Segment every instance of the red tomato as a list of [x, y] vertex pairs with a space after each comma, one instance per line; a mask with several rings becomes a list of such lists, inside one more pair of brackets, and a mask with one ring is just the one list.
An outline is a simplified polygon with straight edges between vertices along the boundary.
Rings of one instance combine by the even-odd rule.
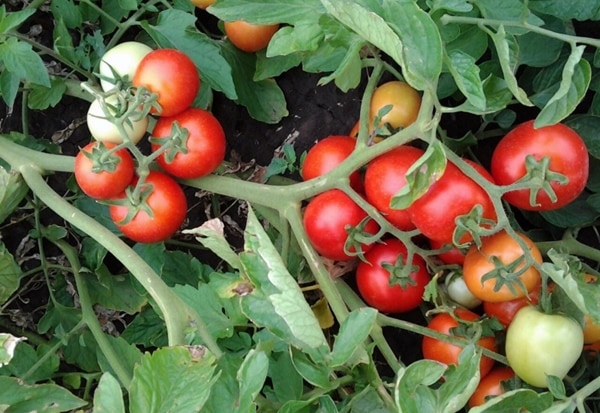
[[[151, 171], [143, 184], [142, 193], [146, 203], [141, 205], [132, 205], [124, 193], [120, 197], [123, 203], [110, 205], [109, 212], [113, 221], [125, 236], [136, 242], [149, 243], [158, 242], [168, 239], [181, 225], [186, 217], [187, 205], [185, 194], [177, 182], [169, 176], [161, 172]], [[137, 208], [137, 213], [126, 222], [124, 220]], [[136, 179], [131, 185], [136, 186]]]
[[535, 199], [537, 205], [530, 205], [530, 190], [526, 189], [518, 190], [505, 193], [504, 197], [507, 202], [521, 209], [539, 211], [545, 211], [557, 209], [569, 203], [579, 196], [585, 187], [589, 172], [589, 163], [588, 152], [584, 142], [574, 130], [563, 124], [557, 124], [540, 128], [534, 129], [534, 121], [530, 120], [517, 126], [501, 139], [492, 155], [491, 164], [491, 171], [498, 185], [509, 185], [521, 179], [526, 173], [525, 159], [530, 154], [538, 161], [545, 157], [549, 158], [548, 170], [564, 175], [569, 182], [561, 185], [557, 180], [552, 180], [550, 184], [556, 195], [557, 199], [553, 202], [546, 191], [539, 190]]
[[[481, 248], [474, 245], [468, 250], [463, 266], [463, 276], [469, 290], [478, 298], [485, 302], [493, 302], [506, 301], [526, 296], [539, 285], [541, 280], [539, 272], [533, 265], [521, 272], [525, 265], [525, 254], [530, 255], [536, 263], [541, 264], [542, 260], [541, 253], [533, 241], [523, 234], [518, 234], [527, 246], [529, 251], [524, 252], [518, 242], [505, 231], [501, 231], [488, 237], [482, 238]], [[492, 271], [497, 270], [496, 263], [503, 266], [497, 277], [484, 279], [486, 275]], [[515, 268], [510, 268], [511, 264]]]
[[534, 288], [527, 297], [526, 296], [511, 300], [498, 302], [483, 302], [483, 311], [490, 317], [496, 317], [502, 325], [506, 328], [509, 326], [518, 310], [530, 304], [537, 305], [539, 298], [540, 288]]
[[486, 376], [481, 379], [475, 391], [469, 400], [468, 403], [469, 408], [482, 405], [485, 403], [487, 398], [497, 396], [504, 394], [506, 390], [502, 383], [515, 377], [515, 373], [510, 367], [502, 366], [496, 366]]
[[266, 47], [275, 33], [279, 28], [279, 24], [263, 25], [252, 24], [244, 21], [239, 20], [237, 21], [224, 22], [224, 29], [228, 39], [238, 48], [246, 52], [256, 52]]
[[[334, 189], [319, 194], [310, 201], [304, 212], [303, 222], [308, 238], [317, 252], [327, 258], [335, 260], [348, 260], [353, 258], [343, 250], [348, 237], [347, 228], [355, 227], [367, 217], [367, 213], [362, 209], [346, 194], [340, 190]], [[375, 221], [369, 220], [364, 227], [365, 231], [371, 234], [377, 233], [378, 227]], [[361, 244], [359, 248], [364, 252], [368, 251], [371, 245]], [[349, 252], [354, 252], [355, 248], [351, 248]]]
[[443, 263], [448, 264], [455, 264], [462, 265], [464, 262], [465, 254], [458, 248], [449, 243], [442, 242], [437, 240], [429, 240], [431, 248], [435, 250], [443, 248], [447, 246], [450, 248], [445, 252], [437, 254], [437, 256]]
[[120, 194], [129, 185], [133, 178], [135, 170], [135, 166], [131, 155], [127, 149], [119, 149], [104, 159], [107, 151], [117, 146], [116, 144], [108, 142], [93, 142], [86, 145], [77, 155], [75, 159], [74, 170], [74, 174], [76, 181], [83, 192], [92, 198], [99, 199], [110, 199]]
[[157, 161], [164, 170], [174, 176], [186, 179], [197, 178], [211, 173], [224, 161], [226, 144], [225, 134], [219, 121], [208, 111], [197, 108], [189, 108], [176, 115], [159, 118], [153, 130], [151, 147], [153, 152], [158, 150], [167, 141], [175, 122], [180, 127], [187, 130], [187, 137], [180, 146], [183, 151], [177, 152], [172, 160], [171, 152], [175, 149], [169, 149], [158, 156]]
[[[423, 358], [437, 361], [447, 365], [458, 364], [458, 358], [461, 351], [462, 347], [448, 343], [448, 342], [424, 336], [422, 343]], [[432, 318], [428, 324], [428, 327], [438, 332], [451, 335], [450, 329], [457, 327], [459, 324], [451, 314], [445, 313], [439, 313]], [[475, 321], [480, 317], [476, 314], [466, 309], [456, 308], [455, 315], [462, 320], [469, 321]], [[480, 362], [480, 374], [482, 378], [491, 370], [494, 364], [494, 360], [483, 355]], [[487, 336], [479, 339], [477, 344], [487, 349], [495, 352], [497, 350], [495, 337]]]
[[[425, 262], [420, 256], [414, 255], [412, 259], [411, 265], [417, 268], [406, 278], [400, 278], [394, 275], [398, 265], [405, 265], [408, 253], [405, 245], [399, 239], [391, 238], [373, 246], [365, 255], [365, 261], [360, 261], [356, 270], [356, 279], [358, 290], [365, 301], [371, 306], [383, 312], [398, 313], [409, 311], [419, 306], [423, 301], [423, 294], [426, 286], [430, 279]], [[390, 273], [388, 265], [393, 266]]]
[[420, 149], [409, 146], [400, 146], [374, 159], [368, 164], [365, 174], [365, 192], [367, 200], [385, 216], [388, 221], [398, 228], [404, 230], [411, 230], [416, 227], [411, 220], [407, 209], [402, 210], [390, 208], [391, 198], [397, 194], [406, 184], [406, 180], [405, 175], [408, 170], [425, 152]]
[[[341, 163], [354, 151], [356, 140], [348, 136], [331, 135], [321, 140], [311, 147], [307, 153], [302, 166], [301, 173], [303, 180], [309, 180], [323, 175], [329, 172], [335, 168]], [[362, 178], [357, 170], [350, 175], [350, 185], [358, 192], [363, 192], [363, 187]]]
[[[158, 95], [157, 103], [162, 107], [158, 114], [162, 116], [173, 116], [189, 107], [193, 102], [199, 90], [200, 80], [197, 69], [193, 61], [184, 53], [179, 50], [166, 48], [154, 50], [146, 55], [140, 62], [134, 75], [132, 83], [134, 87], [146, 87], [149, 91]], [[150, 113], [157, 113], [153, 109]]]
[[[441, 178], [430, 186], [427, 192], [411, 204], [407, 209], [413, 223], [427, 238], [445, 243], [452, 243], [452, 236], [456, 227], [455, 218], [469, 213], [477, 204], [483, 208], [483, 217], [495, 221], [497, 217], [492, 201], [486, 191], [474, 181], [463, 173], [457, 166], [448, 162]], [[460, 241], [467, 242], [472, 240], [468, 233]]]

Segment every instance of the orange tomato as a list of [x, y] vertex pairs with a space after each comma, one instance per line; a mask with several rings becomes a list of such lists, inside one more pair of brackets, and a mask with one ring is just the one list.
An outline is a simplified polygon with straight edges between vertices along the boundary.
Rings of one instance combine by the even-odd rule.
[[190, 0], [193, 5], [199, 8], [204, 9], [205, 9], [215, 3], [216, 0]]
[[381, 125], [388, 123], [393, 129], [405, 128], [415, 121], [418, 115], [421, 104], [421, 97], [418, 92], [405, 82], [399, 81], [391, 81], [382, 84], [376, 88], [372, 96], [370, 104], [370, 118], [372, 122], [380, 111], [386, 106], [391, 105], [391, 110], [380, 118]]
[[256, 52], [266, 47], [275, 33], [279, 28], [279, 24], [265, 25], [257, 25], [240, 20], [236, 21], [224, 22], [224, 29], [228, 39], [239, 49], [248, 52]]

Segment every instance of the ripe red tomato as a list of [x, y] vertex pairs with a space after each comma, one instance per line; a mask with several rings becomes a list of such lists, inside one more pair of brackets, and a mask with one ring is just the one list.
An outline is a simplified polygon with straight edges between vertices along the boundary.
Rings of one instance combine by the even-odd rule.
[[74, 170], [74, 174], [76, 181], [83, 192], [90, 197], [96, 199], [110, 199], [120, 194], [129, 185], [133, 178], [135, 170], [135, 166], [131, 155], [127, 149], [119, 149], [104, 159], [107, 151], [117, 146], [116, 144], [108, 142], [93, 142], [88, 144], [80, 150], [75, 159]]
[[[327, 258], [335, 260], [348, 260], [353, 258], [343, 250], [348, 237], [347, 229], [355, 227], [367, 217], [367, 213], [362, 209], [346, 194], [340, 190], [334, 189], [319, 194], [310, 201], [304, 212], [303, 223], [309, 240], [318, 253]], [[375, 221], [369, 220], [363, 229], [372, 235], [378, 232], [378, 226]], [[372, 245], [361, 244], [360, 249], [365, 253]], [[351, 248], [349, 252], [355, 252], [355, 248]]]
[[530, 190], [526, 189], [507, 192], [504, 196], [505, 200], [520, 209], [538, 211], [545, 211], [557, 209], [569, 203], [579, 196], [585, 187], [589, 172], [589, 161], [587, 148], [579, 135], [571, 128], [563, 124], [557, 124], [535, 129], [533, 119], [517, 126], [502, 138], [493, 152], [491, 162], [491, 171], [494, 178], [499, 185], [509, 185], [521, 179], [526, 173], [526, 165], [525, 160], [528, 155], [532, 155], [538, 161], [545, 157], [549, 158], [548, 170], [564, 175], [569, 181], [562, 185], [557, 180], [551, 180], [550, 185], [558, 198], [553, 202], [546, 191], [539, 190], [535, 199], [537, 205], [530, 205]]
[[[185, 195], [182, 189], [176, 181], [168, 175], [161, 172], [151, 171], [143, 184], [142, 192], [146, 205], [132, 205], [124, 193], [120, 197], [123, 203], [110, 205], [109, 212], [112, 220], [125, 236], [136, 242], [149, 243], [159, 242], [168, 239], [181, 225], [186, 217], [187, 203]], [[132, 212], [138, 210], [133, 217], [128, 217]], [[132, 187], [136, 185], [138, 179], [134, 179]], [[131, 218], [126, 223], [125, 218]]]
[[[541, 280], [539, 272], [532, 264], [518, 276], [514, 275], [525, 267], [525, 254], [529, 254], [536, 263], [541, 264], [542, 258], [540, 251], [532, 240], [522, 233], [518, 234], [528, 247], [528, 251], [524, 252], [518, 242], [509, 234], [505, 231], [501, 231], [488, 237], [483, 238], [481, 248], [474, 245], [468, 250], [463, 266], [463, 276], [470, 291], [477, 297], [485, 302], [495, 302], [506, 301], [526, 296], [540, 284]], [[497, 277], [486, 279], [482, 278], [496, 268], [496, 261], [503, 266]], [[505, 275], [513, 278], [505, 280]], [[515, 268], [508, 268], [512, 264]], [[500, 282], [500, 288], [496, 285]]]
[[[455, 221], [457, 217], [467, 214], [478, 204], [483, 208], [483, 217], [494, 222], [497, 217], [492, 201], [486, 191], [474, 181], [463, 173], [456, 165], [448, 162], [441, 178], [430, 186], [425, 194], [413, 202], [407, 210], [413, 223], [427, 238], [445, 243], [452, 243], [452, 238], [456, 225]], [[460, 241], [467, 242], [471, 240], [470, 234], [465, 234]]]
[[397, 263], [401, 266], [406, 264], [408, 253], [405, 245], [398, 238], [391, 238], [373, 246], [365, 255], [365, 260], [359, 262], [356, 272], [356, 282], [360, 294], [369, 305], [383, 312], [394, 313], [407, 312], [419, 306], [423, 301], [424, 290], [430, 279], [425, 262], [419, 255], [413, 255], [411, 266], [418, 267], [406, 278], [400, 278], [394, 275], [398, 268]]
[[435, 250], [445, 248], [443, 247], [449, 246], [450, 249], [444, 252], [440, 253], [436, 255], [443, 263], [448, 264], [456, 264], [462, 266], [464, 262], [465, 254], [458, 248], [449, 243], [442, 242], [437, 240], [429, 240], [431, 248]]
[[224, 29], [227, 37], [237, 48], [246, 52], [256, 52], [266, 47], [275, 33], [279, 28], [279, 24], [265, 25], [259, 25], [250, 23], [241, 20], [224, 22]]
[[177, 149], [169, 149], [158, 156], [157, 161], [164, 170], [170, 174], [177, 177], [187, 179], [197, 178], [211, 173], [221, 164], [225, 156], [226, 140], [224, 131], [219, 121], [208, 111], [197, 108], [189, 108], [176, 115], [159, 118], [153, 130], [151, 138], [151, 147], [153, 152], [157, 151], [167, 141], [175, 122], [180, 127], [186, 129], [188, 133], [181, 146], [184, 151], [178, 152], [172, 157], [171, 152]]
[[[329, 172], [335, 168], [347, 158], [354, 150], [357, 141], [349, 136], [333, 135], [325, 138], [319, 141], [308, 150], [302, 166], [301, 173], [303, 180], [309, 180], [323, 175]], [[358, 192], [363, 192], [363, 187], [362, 179], [359, 172], [355, 171], [349, 177], [351, 186]]]
[[[448, 342], [424, 336], [422, 343], [423, 358], [437, 361], [447, 365], [458, 364], [458, 358], [461, 351], [462, 347], [448, 343]], [[438, 332], [451, 335], [451, 329], [460, 325], [450, 313], [439, 313], [432, 318], [428, 324], [427, 327]], [[477, 345], [495, 352], [497, 350], [495, 337], [489, 336], [479, 338]], [[480, 317], [471, 311], [465, 309], [457, 308], [454, 313], [459, 319], [467, 321], [474, 321]], [[480, 374], [482, 378], [491, 370], [494, 364], [494, 360], [483, 355], [480, 362]]]
[[407, 209], [402, 210], [390, 208], [391, 198], [397, 194], [406, 184], [406, 180], [405, 175], [408, 170], [425, 152], [420, 149], [409, 146], [400, 146], [372, 160], [368, 165], [365, 172], [365, 192], [367, 200], [384, 215], [389, 222], [398, 228], [404, 230], [411, 230], [415, 228]]
[[380, 119], [382, 125], [387, 123], [394, 129], [407, 127], [416, 120], [421, 106], [421, 97], [418, 92], [405, 82], [399, 81], [391, 81], [379, 85], [375, 90], [372, 96], [370, 104], [370, 122], [373, 122], [380, 110], [391, 104], [391, 110]]
[[496, 317], [502, 325], [506, 328], [509, 326], [517, 312], [522, 308], [528, 305], [537, 305], [539, 300], [540, 288], [534, 288], [529, 294], [529, 295], [511, 300], [498, 302], [483, 302], [483, 311], [490, 317]]
[[[196, 66], [189, 56], [179, 50], [166, 48], [154, 50], [146, 55], [140, 62], [135, 72], [132, 83], [134, 87], [146, 87], [149, 91], [158, 95], [157, 103], [162, 107], [158, 114], [162, 116], [173, 116], [189, 107], [193, 102], [199, 90], [200, 80]], [[157, 113], [153, 109], [150, 113]]]
[[468, 401], [469, 408], [482, 405], [487, 401], [487, 398], [501, 395], [506, 392], [506, 390], [502, 383], [515, 377], [515, 373], [510, 367], [502, 366], [496, 366], [486, 376], [481, 379], [475, 391]]

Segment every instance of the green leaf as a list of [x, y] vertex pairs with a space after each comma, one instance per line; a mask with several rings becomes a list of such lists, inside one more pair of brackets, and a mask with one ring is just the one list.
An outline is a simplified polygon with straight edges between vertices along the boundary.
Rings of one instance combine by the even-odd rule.
[[22, 276], [22, 271], [15, 260], [12, 254], [7, 249], [4, 243], [0, 242], [0, 304], [4, 304], [19, 287], [20, 280]]
[[0, 367], [4, 366], [10, 363], [13, 358], [16, 346], [20, 342], [27, 339], [23, 337], [16, 337], [10, 334], [6, 333], [0, 333]]
[[447, 160], [443, 146], [441, 142], [437, 140], [430, 144], [424, 154], [410, 167], [406, 173], [406, 184], [391, 200], [391, 207], [394, 209], [404, 209], [411, 205], [414, 201], [427, 192], [434, 183], [441, 178], [445, 170]]
[[28, 107], [31, 109], [44, 110], [50, 107], [55, 107], [61, 100], [67, 90], [67, 87], [63, 79], [59, 78], [51, 78], [51, 85], [49, 88], [44, 86], [33, 84], [32, 83], [28, 101]]
[[[494, 0], [477, 0], [475, 4], [479, 9], [484, 17], [488, 19], [494, 19], [498, 20], [519, 22], [523, 20], [523, 18], [530, 24], [537, 26], [543, 25], [544, 21], [529, 11], [523, 3], [519, 0], [504, 0], [500, 3]], [[512, 28], [510, 29], [517, 32], [523, 31], [526, 29]]]
[[313, 19], [315, 15], [323, 14], [325, 10], [319, 0], [231, 0], [229, 1], [220, 1], [209, 7], [207, 11], [224, 21], [230, 21], [242, 19], [254, 24], [261, 24], [284, 23], [294, 25], [306, 19]]
[[585, 96], [591, 80], [591, 67], [588, 61], [582, 58], [585, 46], [578, 46], [572, 50], [572, 52], [563, 69], [562, 78], [559, 88], [556, 92], [537, 116], [534, 125], [535, 128], [552, 125], [562, 120], [572, 113]]
[[11, 12], [7, 14], [5, 5], [3, 3], [0, 7], [0, 34], [4, 34], [20, 26], [24, 22], [32, 15], [37, 11], [33, 8], [25, 8], [22, 10]]
[[484, 110], [486, 107], [486, 98], [479, 72], [480, 72], [475, 59], [471, 56], [459, 50], [452, 50], [447, 56], [447, 65], [450, 72], [454, 78], [459, 89], [474, 108], [478, 110]]
[[135, 317], [133, 321], [129, 323], [121, 335], [121, 337], [129, 342], [141, 345], [145, 347], [162, 347], [167, 345], [168, 343], [166, 328], [164, 322], [159, 316], [155, 310], [150, 307], [146, 307], [142, 312]]
[[188, 229], [183, 231], [184, 234], [190, 234], [195, 236], [197, 241], [227, 263], [231, 268], [238, 269], [242, 267], [238, 256], [233, 250], [229, 243], [224, 236], [224, 223], [219, 219], [213, 219], [208, 221], [199, 227], [192, 229]]
[[20, 77], [16, 74], [5, 70], [0, 73], [0, 94], [6, 104], [10, 107], [12, 107], [16, 98], [19, 89], [20, 83]]
[[581, 137], [584, 141], [589, 154], [596, 159], [600, 159], [600, 135], [597, 133], [600, 128], [600, 116], [597, 115], [581, 114], [569, 118], [565, 122], [565, 124], [574, 129]]
[[547, 392], [539, 393], [530, 389], [513, 390], [492, 398], [484, 404], [470, 409], [468, 413], [501, 413], [521, 411], [540, 412], [544, 412], [553, 404], [553, 398], [551, 394]]
[[317, 320], [305, 299], [298, 285], [285, 266], [281, 257], [254, 213], [250, 207], [245, 232], [245, 242], [244, 251], [240, 255], [243, 271], [253, 284], [254, 290], [250, 293], [242, 297], [242, 308], [244, 312], [255, 324], [267, 328], [280, 338], [310, 354], [317, 357], [327, 349], [327, 342]]
[[288, 26], [280, 28], [274, 35], [270, 42], [266, 51], [266, 56], [270, 57], [287, 55], [299, 52], [310, 52], [316, 50], [323, 40], [324, 34], [316, 19], [317, 15], [314, 20], [307, 20], [300, 22], [294, 26]]
[[431, 12], [442, 10], [446, 10], [450, 12], [470, 12], [473, 8], [472, 4], [466, 0], [432, 0], [431, 3]]
[[274, 353], [271, 358], [269, 373], [269, 377], [272, 383], [274, 393], [278, 401], [283, 403], [287, 401], [300, 399], [303, 393], [303, 378], [296, 370], [292, 361], [290, 351]]
[[156, 413], [169, 412], [188, 413], [201, 411], [210, 393], [211, 388], [215, 380], [215, 358], [200, 347], [169, 347], [156, 350], [151, 354], [146, 354], [134, 371], [134, 375], [130, 389], [129, 403], [131, 413]]
[[544, 14], [548, 14], [556, 17], [562, 20], [567, 21], [573, 19], [582, 21], [589, 20], [600, 20], [600, 8], [598, 8], [597, 0], [579, 0], [576, 2], [572, 2], [561, 0], [531, 0], [527, 3], [531, 9]]
[[239, 384], [239, 396], [236, 403], [236, 408], [235, 412], [243, 413], [253, 411], [256, 409], [254, 400], [261, 390], [264, 384], [267, 374], [269, 364], [269, 360], [267, 356], [263, 351], [259, 351], [252, 349], [246, 356], [236, 375], [237, 380]]
[[474, 345], [469, 344], [461, 351], [458, 361], [458, 366], [450, 366], [447, 370], [443, 384], [438, 388], [440, 406], [443, 406], [443, 412], [452, 413], [461, 410], [467, 403], [472, 394], [475, 392], [480, 380], [480, 369], [481, 351], [475, 349]]
[[103, 308], [118, 311], [122, 311], [131, 314], [138, 313], [148, 300], [146, 295], [138, 291], [137, 282], [133, 276], [129, 274], [120, 274], [116, 275], [111, 273], [106, 266], [100, 266], [95, 273], [84, 273], [86, 283], [88, 287], [90, 298], [93, 304], [100, 304]]
[[[133, 371], [136, 366], [140, 361], [143, 355], [142, 353], [135, 344], [128, 343], [123, 337], [117, 337], [105, 334], [105, 338], [114, 351], [119, 355], [119, 363], [124, 370], [129, 372]], [[99, 348], [97, 354], [97, 358], [102, 372], [106, 372], [118, 377], [115, 371], [106, 358], [101, 348]], [[129, 383], [121, 383], [122, 387], [126, 387]]]
[[594, 223], [600, 214], [600, 196], [594, 194], [587, 198], [581, 197], [563, 207], [556, 210], [545, 211], [539, 213], [548, 222], [560, 228], [578, 228], [587, 226]]
[[85, 406], [87, 402], [76, 397], [64, 388], [54, 384], [28, 385], [24, 384], [16, 378], [0, 376], [0, 411], [15, 413], [28, 413], [35, 412], [54, 413], [65, 412]]
[[290, 348], [292, 362], [297, 372], [309, 383], [317, 387], [324, 389], [328, 389], [332, 387], [330, 382], [331, 372], [329, 369], [320, 364], [317, 364], [308, 357], [308, 355], [293, 348]]
[[80, 12], [80, 8], [71, 0], [53, 0], [50, 5], [50, 9], [53, 15], [56, 20], [63, 20], [68, 29], [74, 29], [81, 26], [83, 20]]
[[[15, 171], [8, 171], [0, 165], [0, 223], [4, 222], [15, 210], [19, 205], [29, 190], [21, 175]], [[0, 303], [3, 303], [2, 294], [0, 291]]]
[[22, 378], [27, 374], [27, 378], [23, 381], [28, 384], [32, 384], [50, 379], [54, 376], [59, 369], [60, 361], [58, 354], [52, 351], [52, 345], [48, 344], [39, 345], [37, 349], [26, 342], [20, 342], [18, 346], [14, 349], [14, 355], [10, 363], [0, 369], [0, 375], [7, 375]]
[[6, 70], [13, 73], [14, 75], [31, 83], [39, 84], [50, 88], [50, 82], [48, 73], [44, 64], [39, 54], [35, 52], [30, 44], [20, 41], [13, 37], [10, 37], [0, 44], [0, 60], [4, 65]]
[[443, 375], [446, 370], [446, 366], [441, 363], [431, 360], [424, 359], [418, 360], [403, 368], [398, 372], [394, 390], [394, 397], [396, 405], [401, 412], [431, 412], [438, 411], [437, 400], [435, 393], [429, 386], [437, 382]]
[[99, 380], [98, 385], [94, 392], [93, 408], [92, 413], [125, 413], [125, 408], [123, 398], [123, 396], [119, 382], [109, 373], [104, 373]]
[[66, 343], [62, 351], [64, 357], [64, 361], [78, 367], [86, 372], [97, 372], [99, 369], [98, 357], [97, 356], [100, 349], [99, 345], [95, 338], [89, 330], [83, 330], [76, 334], [68, 334], [66, 337]]
[[294, 53], [283, 56], [275, 56], [267, 58], [265, 50], [257, 53], [256, 68], [253, 80], [258, 81], [276, 77], [285, 72], [299, 65], [302, 61], [303, 57], [301, 53]]
[[363, 346], [364, 341], [368, 336], [375, 321], [377, 314], [376, 310], [369, 307], [365, 307], [351, 312], [341, 325], [339, 332], [335, 340], [331, 354], [331, 360], [329, 364], [332, 367], [338, 367], [346, 363], [355, 352]]
[[[541, 34], [533, 32], [528, 32], [521, 35], [517, 38], [519, 45], [519, 64], [534, 67], [545, 67], [553, 63], [558, 59], [565, 44], [563, 41]], [[560, 33], [566, 32], [565, 22], [545, 15], [545, 23], [544, 28], [550, 30]]]

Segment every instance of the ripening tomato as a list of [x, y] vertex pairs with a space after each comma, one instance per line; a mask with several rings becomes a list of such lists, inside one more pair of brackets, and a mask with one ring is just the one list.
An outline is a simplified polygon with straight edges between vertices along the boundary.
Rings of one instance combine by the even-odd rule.
[[120, 194], [130, 183], [134, 177], [135, 167], [133, 159], [128, 150], [124, 148], [116, 151], [109, 155], [106, 153], [117, 146], [113, 143], [91, 142], [81, 149], [75, 158], [74, 169], [74, 174], [76, 181], [83, 192], [91, 198], [104, 200], [112, 198]]
[[[311, 243], [318, 253], [327, 258], [335, 260], [348, 260], [353, 257], [346, 253], [344, 248], [348, 238], [348, 229], [356, 227], [369, 215], [361, 208], [346, 194], [342, 190], [334, 189], [323, 192], [312, 199], [308, 204], [304, 212], [303, 221], [307, 235]], [[375, 221], [369, 219], [364, 226], [364, 231], [370, 234], [376, 234], [379, 228]], [[360, 250], [364, 252], [368, 251], [372, 245], [360, 244]], [[356, 249], [352, 246], [349, 252], [356, 252]]]
[[[442, 176], [430, 186], [427, 192], [413, 202], [407, 209], [411, 219], [416, 228], [428, 238], [444, 243], [452, 243], [453, 234], [456, 228], [456, 220], [459, 216], [468, 214], [478, 204], [482, 209], [483, 218], [495, 222], [497, 218], [495, 208], [486, 190], [465, 174], [453, 163], [448, 162]], [[468, 242], [473, 238], [467, 233], [461, 238], [460, 242]], [[481, 174], [482, 168], [471, 163]], [[482, 174], [486, 179], [489, 175]]]
[[481, 379], [475, 391], [468, 401], [469, 408], [471, 408], [482, 405], [486, 402], [488, 398], [501, 395], [506, 392], [503, 382], [509, 381], [515, 377], [515, 373], [510, 367], [504, 366], [498, 366], [493, 368], [490, 372]]
[[[101, 103], [97, 98], [90, 105], [87, 114], [87, 125], [90, 133], [95, 140], [103, 142], [109, 142], [119, 144], [128, 139], [135, 144], [139, 142], [145, 134], [147, 130], [149, 122], [148, 116], [139, 117], [138, 114], [133, 114], [123, 121], [123, 126], [125, 135], [124, 137], [116, 124], [108, 120]], [[107, 110], [112, 116], [119, 117], [124, 116], [129, 109], [129, 103], [118, 94], [106, 96], [105, 101], [107, 106]]]
[[465, 308], [470, 309], [474, 309], [482, 304], [481, 300], [473, 295], [467, 287], [462, 274], [458, 273], [453, 273], [446, 275], [444, 282], [449, 298], [456, 303]]
[[537, 305], [541, 288], [541, 284], [536, 288], [535, 288], [526, 296], [510, 300], [497, 302], [483, 302], [483, 311], [490, 317], [496, 317], [501, 324], [506, 328], [509, 326], [517, 312], [522, 308], [528, 305]]
[[[424, 335], [422, 343], [422, 352], [425, 359], [434, 360], [447, 365], [458, 364], [458, 360], [462, 347]], [[444, 334], [451, 335], [451, 330], [459, 325], [456, 319], [449, 313], [439, 313], [434, 316], [427, 325], [428, 328]], [[480, 317], [473, 312], [465, 309], [458, 308], [454, 310], [454, 315], [460, 319], [471, 322], [476, 320]], [[486, 349], [496, 352], [497, 350], [495, 337], [491, 336], [484, 336], [479, 339], [477, 344]], [[480, 362], [480, 376], [483, 377], [491, 370], [494, 364], [494, 360], [483, 355]]]
[[[475, 296], [486, 302], [493, 302], [506, 301], [526, 296], [540, 284], [541, 280], [540, 274], [536, 267], [531, 265], [525, 269], [525, 254], [531, 257], [535, 263], [542, 264], [542, 257], [540, 251], [532, 240], [524, 234], [518, 232], [518, 235], [527, 246], [528, 250], [524, 252], [516, 239], [503, 230], [482, 239], [482, 244], [479, 248], [475, 245], [471, 246], [465, 257], [463, 268], [463, 275], [467, 286]], [[492, 278], [484, 279], [485, 276], [493, 270], [497, 270], [497, 276]]]
[[[157, 171], [151, 171], [142, 185], [141, 193], [142, 203], [134, 206], [123, 192], [119, 198], [121, 203], [110, 204], [109, 211], [111, 218], [119, 230], [131, 240], [143, 243], [151, 243], [163, 241], [171, 237], [184, 221], [187, 210], [187, 202], [184, 192], [177, 182], [168, 175]], [[131, 185], [133, 187], [138, 183], [135, 178]], [[128, 216], [133, 212], [134, 216]]]
[[522, 178], [526, 173], [526, 158], [529, 154], [538, 161], [549, 158], [548, 170], [563, 175], [569, 182], [561, 183], [555, 179], [550, 179], [550, 186], [557, 196], [554, 202], [546, 191], [541, 188], [536, 194], [534, 206], [530, 201], [531, 190], [525, 189], [511, 191], [504, 194], [504, 199], [509, 203], [521, 209], [537, 211], [547, 211], [560, 208], [577, 198], [585, 188], [589, 172], [589, 161], [588, 152], [584, 142], [574, 129], [560, 123], [535, 129], [533, 119], [517, 126], [502, 138], [494, 150], [491, 161], [491, 172], [498, 185], [510, 185]]
[[368, 164], [365, 173], [365, 192], [367, 200], [384, 215], [389, 222], [398, 228], [404, 230], [411, 230], [415, 228], [407, 209], [392, 209], [390, 204], [392, 197], [396, 195], [406, 184], [405, 174], [412, 165], [423, 155], [424, 151], [414, 147], [404, 145], [397, 148], [393, 149], [374, 159]]
[[426, 286], [430, 280], [424, 260], [419, 255], [413, 255], [410, 265], [414, 268], [407, 277], [400, 277], [400, 271], [407, 263], [408, 251], [403, 242], [396, 238], [389, 238], [375, 245], [365, 254], [364, 259], [360, 261], [356, 270], [356, 279], [358, 290], [365, 301], [371, 306], [382, 312], [395, 313], [407, 312], [419, 306], [423, 301], [423, 294]]
[[562, 380], [580, 357], [583, 347], [583, 333], [582, 328], [578, 322], [564, 315], [543, 313], [533, 306], [526, 306], [518, 311], [507, 330], [505, 347], [507, 360], [510, 366], [519, 378], [533, 386], [543, 388], [548, 386], [547, 375], [553, 375]]
[[405, 82], [399, 81], [389, 81], [378, 86], [373, 93], [370, 104], [370, 121], [373, 122], [378, 113], [386, 106], [391, 105], [391, 110], [380, 119], [381, 125], [388, 124], [394, 129], [405, 128], [414, 122], [418, 115], [421, 104], [421, 97], [418, 92]]
[[[146, 87], [150, 92], [158, 95], [157, 102], [160, 106], [159, 116], [173, 116], [188, 108], [193, 102], [200, 88], [200, 79], [196, 66], [190, 57], [184, 53], [175, 49], [166, 48], [154, 50], [146, 55], [140, 62], [133, 78], [133, 87]], [[153, 107], [152, 113], [156, 113]]]
[[193, 5], [201, 9], [205, 9], [212, 5], [213, 5], [216, 0], [190, 0]]
[[[323, 175], [334, 169], [348, 157], [354, 150], [356, 144], [356, 140], [348, 136], [336, 135], [331, 135], [319, 141], [309, 149], [305, 156], [301, 171], [302, 180], [309, 180]], [[362, 178], [357, 170], [350, 174], [350, 185], [358, 192], [363, 192], [363, 187]]]
[[224, 28], [227, 38], [239, 49], [246, 52], [256, 52], [265, 48], [279, 28], [279, 24], [259, 25], [240, 20], [236, 21], [224, 22]]
[[208, 111], [191, 107], [176, 115], [168, 117], [160, 117], [156, 123], [151, 135], [151, 148], [154, 153], [167, 142], [175, 124], [187, 131], [187, 136], [181, 140], [180, 147], [170, 148], [158, 156], [157, 161], [164, 170], [175, 177], [186, 179], [191, 179], [201, 177], [211, 173], [221, 164], [225, 156], [226, 142], [224, 130], [216, 117]]
[[116, 80], [114, 74], [116, 73], [119, 78], [126, 78], [130, 83], [141, 60], [154, 49], [143, 43], [134, 41], [127, 41], [119, 44], [110, 49], [103, 55], [99, 65], [100, 81], [102, 89], [107, 91], [115, 87]]

